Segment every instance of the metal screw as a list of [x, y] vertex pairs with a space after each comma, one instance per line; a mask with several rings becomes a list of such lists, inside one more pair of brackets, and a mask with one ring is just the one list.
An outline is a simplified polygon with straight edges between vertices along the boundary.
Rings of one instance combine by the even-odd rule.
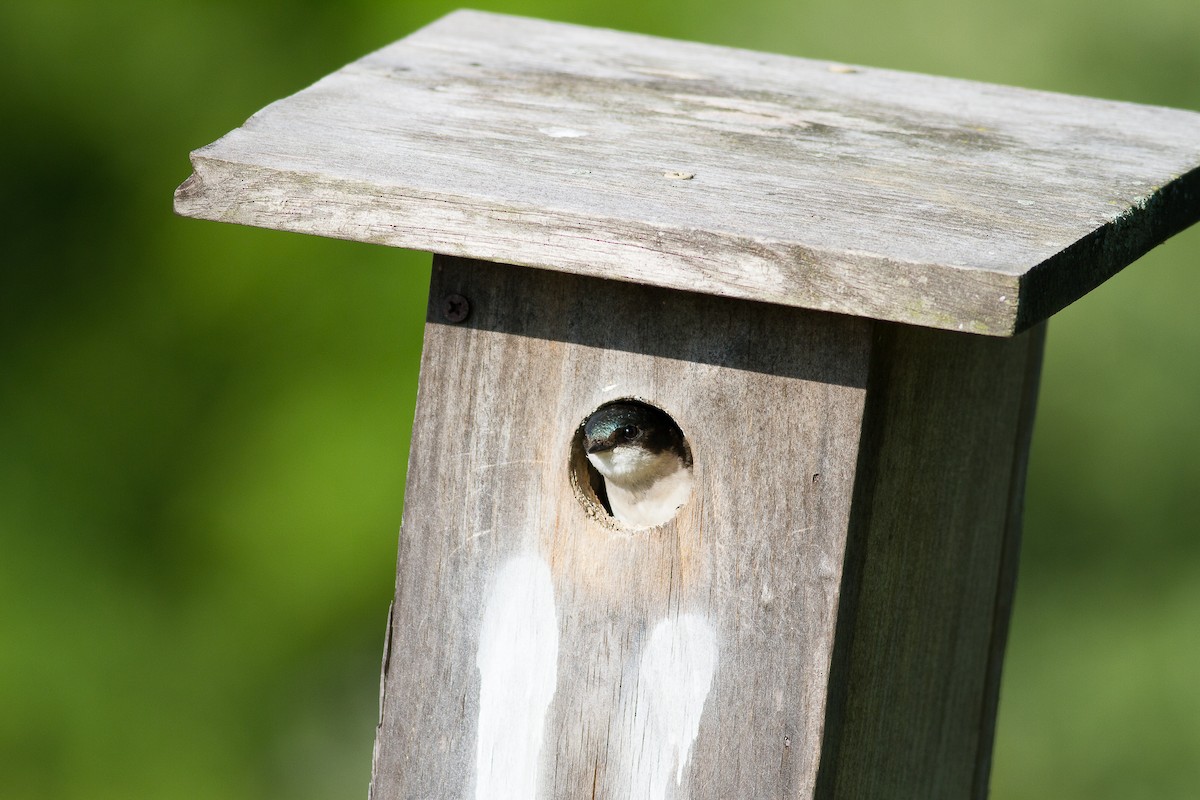
[[470, 310], [470, 305], [467, 299], [463, 296], [459, 294], [449, 294], [443, 299], [442, 308], [442, 313], [447, 322], [458, 324], [462, 322], [468, 317]]

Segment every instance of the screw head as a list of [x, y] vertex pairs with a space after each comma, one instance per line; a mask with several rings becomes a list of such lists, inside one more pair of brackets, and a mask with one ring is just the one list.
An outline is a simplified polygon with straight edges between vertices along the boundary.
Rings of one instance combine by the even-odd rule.
[[455, 324], [463, 322], [468, 317], [470, 310], [470, 306], [468, 300], [463, 296], [459, 294], [449, 294], [443, 298], [442, 307], [442, 315], [446, 321]]

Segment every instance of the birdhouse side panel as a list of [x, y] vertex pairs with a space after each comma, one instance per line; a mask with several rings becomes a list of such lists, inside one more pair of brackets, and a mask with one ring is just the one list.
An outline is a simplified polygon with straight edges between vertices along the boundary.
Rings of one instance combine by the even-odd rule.
[[820, 798], [854, 798], [868, 796], [931, 799], [986, 798], [1000, 674], [1016, 575], [1025, 477], [1045, 325], [1004, 340], [884, 324], [877, 341], [862, 444], [863, 464], [846, 568], [853, 584], [842, 604]]

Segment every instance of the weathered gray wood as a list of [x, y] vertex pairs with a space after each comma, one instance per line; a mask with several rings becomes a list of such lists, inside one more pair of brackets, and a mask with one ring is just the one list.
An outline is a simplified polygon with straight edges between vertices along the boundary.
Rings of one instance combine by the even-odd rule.
[[986, 798], [1001, 667], [1015, 581], [1024, 481], [1044, 335], [1044, 325], [1012, 340], [985, 339], [905, 326], [883, 325], [875, 346], [865, 414], [862, 454], [846, 570], [851, 582], [841, 609], [819, 798], [958, 798]]
[[476, 12], [458, 12], [259, 112], [243, 127], [193, 154], [195, 173], [177, 192], [176, 209], [186, 215], [352, 239], [957, 330], [1008, 335], [1046, 318], [1200, 215], [1200, 114], [791, 58]]
[[1017, 582], [1028, 462], [1041, 375], [1047, 323], [1041, 323], [1027, 333], [1024, 377], [1021, 388], [1022, 396], [1017, 418], [1010, 480], [1008, 509], [998, 567], [995, 601], [991, 622], [991, 639], [983, 695], [984, 701], [979, 720], [979, 735], [972, 797], [976, 800], [987, 798], [997, 720], [1000, 682]]
[[[540, 798], [772, 797], [766, 786], [796, 797], [811, 795], [815, 775], [868, 360], [870, 328], [865, 320], [502, 266], [438, 259], [435, 266], [400, 548], [397, 596], [372, 798], [534, 798], [499, 785], [477, 786], [483, 770], [477, 755], [481, 709], [480, 630], [497, 574], [516, 557], [537, 559], [551, 574], [557, 634], [556, 682], [537, 759]], [[695, 454], [696, 495], [672, 524], [632, 536], [589, 518], [568, 481], [569, 444], [580, 421], [602, 401], [633, 394], [660, 405], [679, 422]], [[663, 622], [711, 633], [716, 643], [715, 672], [694, 740], [686, 731], [647, 731], [647, 687], [665, 688], [645, 673], [645, 659]], [[450, 292], [469, 298], [471, 314], [462, 326], [440, 323], [441, 298]], [[657, 794], [645, 785], [661, 772], [670, 778]], [[688, 664], [667, 685], [687, 686]], [[520, 720], [512, 720], [506, 735], [521, 737]]]
[[[1003, 615], [1005, 534], [1024, 449], [1019, 445], [1030, 338], [1002, 340], [917, 330], [849, 317], [451, 258], [435, 259], [374, 769], [372, 799], [692, 798], [965, 798], [986, 763], [984, 740], [995, 690], [993, 627]], [[697, 490], [678, 518], [660, 529], [630, 535], [589, 515], [571, 487], [570, 445], [577, 426], [601, 401], [634, 395], [662, 406], [679, 422], [692, 448]], [[451, 294], [467, 298], [471, 312], [460, 325], [445, 322], [442, 302]]]

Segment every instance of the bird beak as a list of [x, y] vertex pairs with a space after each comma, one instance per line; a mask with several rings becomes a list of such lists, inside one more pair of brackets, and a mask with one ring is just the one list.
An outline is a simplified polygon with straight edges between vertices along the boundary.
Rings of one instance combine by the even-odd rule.
[[611, 442], [604, 440], [589, 441], [585, 439], [584, 443], [586, 452], [588, 455], [613, 449], [615, 445]]

